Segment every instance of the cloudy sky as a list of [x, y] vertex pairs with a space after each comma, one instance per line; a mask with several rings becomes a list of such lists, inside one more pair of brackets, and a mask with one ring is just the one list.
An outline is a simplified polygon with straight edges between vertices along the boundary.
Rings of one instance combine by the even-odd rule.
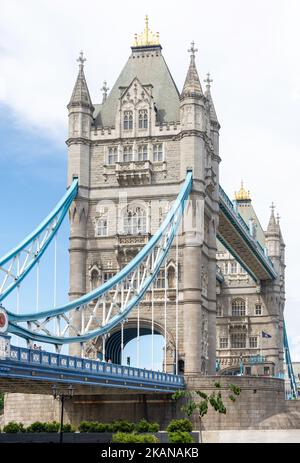
[[78, 69], [76, 61], [79, 51], [83, 50], [87, 58], [85, 72], [93, 102], [100, 103], [102, 83], [106, 79], [110, 89], [129, 56], [134, 33], [143, 31], [145, 13], [149, 15], [151, 30], [160, 32], [163, 53], [179, 89], [182, 88], [189, 60], [187, 50], [193, 39], [198, 49], [197, 64], [202, 81], [209, 70], [214, 80], [212, 90], [216, 108], [221, 125], [221, 183], [231, 197], [242, 179], [249, 190], [262, 225], [266, 226], [270, 212], [269, 206], [273, 200], [281, 217], [281, 224], [286, 244], [286, 286], [287, 290], [286, 319], [294, 359], [300, 361], [300, 297], [298, 290], [300, 279], [298, 264], [300, 257], [299, 240], [300, 220], [297, 201], [300, 164], [299, 156], [300, 86], [299, 26], [300, 4], [298, 0], [226, 0], [205, 1], [201, 0], [186, 0], [182, 2], [152, 0], [148, 5], [141, 1], [61, 0], [0, 0], [0, 190], [1, 206], [0, 229], [0, 253], [5, 252], [36, 225], [64, 191], [66, 179], [66, 152], [65, 145], [67, 122], [66, 106], [70, 97]]

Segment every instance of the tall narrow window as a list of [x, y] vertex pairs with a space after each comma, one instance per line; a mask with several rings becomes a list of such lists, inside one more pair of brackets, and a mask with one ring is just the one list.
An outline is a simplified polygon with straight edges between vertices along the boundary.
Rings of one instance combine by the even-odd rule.
[[237, 262], [233, 261], [231, 263], [231, 274], [236, 274], [237, 272]]
[[133, 155], [132, 146], [125, 146], [123, 150], [123, 161], [126, 162], [131, 162], [133, 159]]
[[138, 148], [138, 160], [140, 161], [144, 161], [148, 159], [148, 146], [146, 145], [140, 145]]
[[91, 288], [92, 290], [98, 287], [99, 285], [99, 272], [95, 269], [94, 269], [91, 274]]
[[133, 112], [131, 111], [124, 111], [124, 113], [123, 126], [124, 130], [131, 130], [133, 127]]
[[148, 127], [148, 111], [143, 109], [138, 111], [138, 119], [139, 129], [147, 129]]
[[115, 164], [118, 160], [118, 148], [116, 147], [109, 147], [108, 152], [108, 164]]
[[163, 153], [162, 144], [157, 144], [153, 145], [153, 161], [155, 162], [162, 161], [163, 159]]
[[126, 210], [123, 217], [123, 229], [125, 234], [142, 234], [146, 233], [147, 229], [146, 210], [142, 207], [138, 206], [134, 206], [129, 205]]
[[108, 217], [106, 212], [103, 216], [98, 219], [96, 226], [96, 235], [99, 236], [107, 236], [108, 234]]
[[170, 265], [168, 268], [167, 272], [168, 284], [168, 288], [175, 288], [176, 286], [175, 268], [173, 265]]
[[157, 289], [161, 289], [165, 288], [165, 272], [164, 270], [160, 270], [158, 273], [157, 277], [155, 281], [155, 288]]
[[246, 312], [245, 300], [239, 298], [232, 301], [232, 316], [245, 316]]
[[261, 303], [260, 305], [259, 303], [255, 305], [255, 315], [262, 315], [262, 308]]

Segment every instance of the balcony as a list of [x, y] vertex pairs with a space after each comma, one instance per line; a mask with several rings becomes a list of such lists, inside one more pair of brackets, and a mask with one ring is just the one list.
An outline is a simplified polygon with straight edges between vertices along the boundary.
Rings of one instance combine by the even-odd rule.
[[135, 185], [144, 184], [150, 184], [152, 179], [153, 172], [153, 168], [152, 163], [148, 160], [145, 161], [119, 162], [116, 165], [115, 174], [116, 172], [116, 178], [119, 184], [123, 186]]
[[130, 234], [122, 235], [117, 234], [116, 239], [115, 250], [117, 257], [131, 257], [137, 254], [148, 242], [152, 234], [149, 233], [145, 234], [132, 235]]

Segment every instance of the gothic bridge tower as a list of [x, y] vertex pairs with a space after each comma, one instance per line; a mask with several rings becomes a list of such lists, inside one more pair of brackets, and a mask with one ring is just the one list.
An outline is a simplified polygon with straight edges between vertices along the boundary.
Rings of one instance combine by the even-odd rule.
[[[208, 75], [206, 89], [203, 93], [196, 66], [194, 42], [189, 50], [190, 62], [182, 92], [179, 92], [163, 56], [158, 34], [150, 33], [147, 19], [143, 34], [136, 35], [129, 59], [109, 94], [106, 81], [102, 89], [103, 97], [101, 104], [92, 104], [84, 72], [84, 59], [81, 53], [79, 60], [79, 72], [69, 105], [68, 172], [68, 184], [75, 175], [79, 180], [79, 193], [70, 215], [70, 298], [83, 295], [115, 274], [144, 246], [160, 225], [171, 203], [176, 197], [189, 169], [193, 170], [193, 188], [183, 227], [179, 233], [179, 339], [178, 360], [186, 375], [212, 374], [215, 370], [216, 290], [216, 232], [218, 225], [219, 143], [219, 126], [210, 91], [211, 80]], [[175, 250], [173, 245], [167, 260], [167, 282], [162, 271], [154, 288], [155, 306], [154, 332], [164, 335], [163, 312], [165, 293], [167, 289], [167, 371], [174, 371], [175, 328], [174, 277]], [[114, 361], [120, 361], [120, 326], [107, 340], [97, 339], [86, 348], [91, 355], [103, 354], [103, 342]], [[151, 318], [150, 301], [146, 298], [140, 305], [139, 320], [142, 334], [151, 334]], [[130, 316], [124, 327], [126, 343], [136, 336], [137, 308]], [[69, 353], [80, 355], [80, 346], [72, 345]], [[74, 332], [81, 320], [73, 318]]]

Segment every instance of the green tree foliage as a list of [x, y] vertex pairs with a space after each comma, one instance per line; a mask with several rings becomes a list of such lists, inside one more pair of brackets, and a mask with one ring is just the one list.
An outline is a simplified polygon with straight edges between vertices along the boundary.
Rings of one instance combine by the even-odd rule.
[[[180, 409], [190, 418], [195, 412], [198, 415], [200, 423], [200, 429], [201, 441], [202, 439], [202, 429], [201, 422], [202, 418], [206, 415], [210, 406], [217, 412], [221, 414], [226, 414], [227, 410], [222, 399], [221, 386], [220, 382], [214, 382], [215, 391], [210, 394], [200, 391], [187, 391], [183, 390], [175, 392], [172, 396], [173, 400], [187, 399], [186, 403]], [[229, 384], [227, 392], [229, 393], [228, 397], [232, 402], [236, 401], [237, 396], [239, 396], [241, 391], [240, 388], [233, 384]]]

